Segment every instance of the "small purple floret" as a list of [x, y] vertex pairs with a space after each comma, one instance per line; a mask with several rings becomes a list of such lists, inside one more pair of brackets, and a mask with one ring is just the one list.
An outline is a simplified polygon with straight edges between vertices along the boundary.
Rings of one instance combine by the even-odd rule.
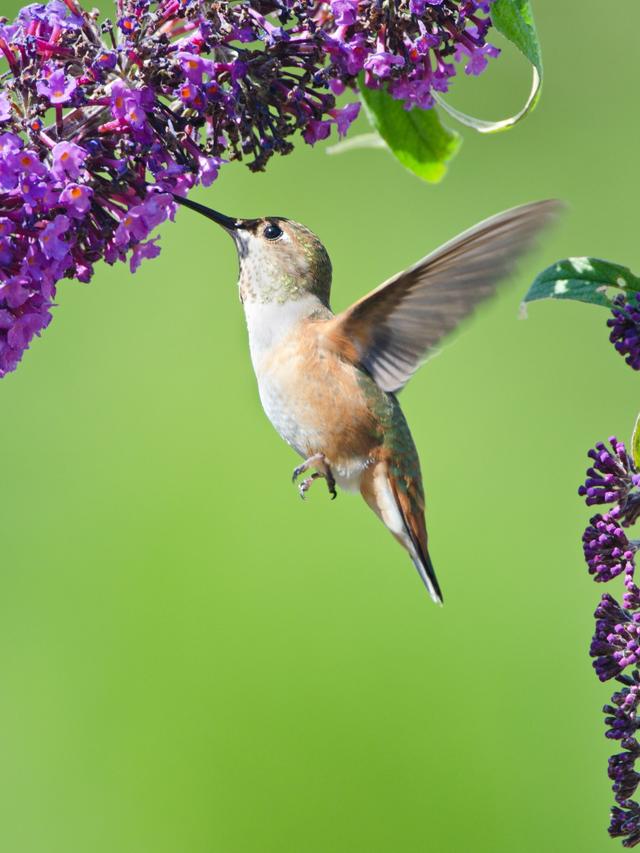
[[38, 82], [36, 88], [38, 94], [48, 99], [51, 105], [60, 105], [69, 103], [74, 93], [78, 87], [78, 81], [73, 77], [66, 77], [63, 70], [55, 70], [50, 76], [46, 77]]
[[351, 26], [355, 24], [357, 20], [358, 10], [358, 4], [357, 0], [331, 0], [331, 9], [336, 25], [340, 27], [347, 26]]
[[160, 249], [156, 244], [158, 238], [153, 238], [153, 239], [143, 243], [141, 242], [137, 243], [134, 247], [130, 261], [130, 268], [132, 273], [135, 273], [139, 267], [143, 259], [152, 259], [157, 257], [160, 253]]
[[5, 122], [10, 120], [12, 116], [12, 111], [11, 102], [7, 96], [1, 93], [0, 94], [0, 122]]
[[308, 144], [313, 145], [317, 142], [327, 138], [330, 135], [331, 125], [330, 121], [323, 121], [311, 120], [308, 124], [303, 134], [303, 138]]
[[88, 152], [83, 148], [71, 142], [60, 142], [54, 146], [51, 153], [52, 159], [51, 173], [56, 180], [64, 181], [67, 179], [75, 180], [79, 177], [85, 162], [88, 156]]
[[394, 67], [402, 67], [405, 63], [405, 59], [401, 56], [397, 56], [391, 53], [382, 50], [369, 56], [364, 64], [364, 68], [380, 79], [385, 79], [389, 77]]
[[39, 242], [46, 259], [61, 260], [67, 258], [70, 246], [66, 236], [69, 231], [71, 223], [68, 217], [60, 214], [55, 217], [42, 231], [39, 238]]
[[74, 218], [82, 219], [90, 209], [93, 190], [89, 186], [78, 184], [68, 184], [60, 195], [59, 200], [60, 204], [64, 206], [68, 214]]
[[351, 103], [340, 109], [336, 108], [329, 111], [337, 127], [338, 135], [343, 138], [347, 133], [353, 121], [358, 117], [360, 110], [360, 103]]

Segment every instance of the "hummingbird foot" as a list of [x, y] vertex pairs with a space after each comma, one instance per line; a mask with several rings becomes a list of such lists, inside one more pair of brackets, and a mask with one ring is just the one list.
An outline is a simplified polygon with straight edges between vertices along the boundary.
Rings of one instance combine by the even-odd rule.
[[324, 454], [319, 453], [310, 457], [293, 471], [292, 481], [295, 483], [300, 476], [311, 468], [318, 469], [312, 475], [304, 480], [298, 487], [300, 495], [303, 499], [314, 480], [322, 477], [327, 481], [327, 485], [332, 501], [337, 496], [336, 485], [330, 466], [327, 463]]
[[323, 476], [319, 473], [315, 472], [298, 484], [298, 488], [299, 494], [302, 500], [305, 500], [306, 493], [312, 484], [314, 480], [321, 478]]

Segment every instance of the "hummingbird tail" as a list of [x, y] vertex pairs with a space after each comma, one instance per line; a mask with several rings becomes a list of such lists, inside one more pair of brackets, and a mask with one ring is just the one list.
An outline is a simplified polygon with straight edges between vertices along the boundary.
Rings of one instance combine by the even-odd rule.
[[401, 515], [409, 542], [403, 542], [408, 551], [419, 574], [433, 601], [438, 605], [443, 605], [443, 597], [428, 550], [426, 525], [424, 514], [424, 501], [422, 495], [422, 490], [410, 487], [418, 484], [410, 482], [405, 490], [399, 489], [396, 481], [390, 477], [390, 484], [399, 510]]
[[443, 597], [435, 572], [432, 562], [428, 553], [423, 554], [420, 552], [414, 556], [412, 554], [412, 559], [417, 570], [433, 601], [437, 604], [443, 605]]
[[441, 605], [443, 601], [443, 597], [428, 550], [422, 490], [417, 479], [405, 478], [404, 488], [399, 488], [396, 479], [390, 474], [388, 465], [383, 461], [368, 469], [363, 478], [361, 485], [361, 493], [365, 500], [387, 527], [397, 540], [408, 552], [425, 586], [434, 602]]

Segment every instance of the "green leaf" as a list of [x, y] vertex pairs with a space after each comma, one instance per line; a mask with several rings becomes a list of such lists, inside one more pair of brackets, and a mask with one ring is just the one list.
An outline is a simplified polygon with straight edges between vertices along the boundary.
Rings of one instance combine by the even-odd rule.
[[631, 454], [636, 469], [640, 471], [640, 416], [639, 414], [634, 427], [631, 443]]
[[575, 300], [603, 306], [610, 307], [612, 300], [616, 293], [626, 290], [636, 291], [640, 290], [640, 280], [626, 267], [596, 258], [581, 257], [562, 260], [549, 267], [537, 276], [523, 300], [524, 303], [547, 298]]
[[426, 181], [437, 183], [444, 177], [448, 163], [460, 147], [461, 140], [458, 134], [445, 127], [441, 122], [435, 109], [425, 110], [417, 109], [405, 110], [401, 102], [391, 97], [385, 89], [370, 89], [361, 84], [359, 93], [370, 121], [395, 157], [408, 169]]
[[491, 19], [495, 28], [514, 44], [532, 65], [533, 77], [531, 91], [523, 108], [516, 114], [506, 119], [498, 121], [488, 121], [472, 117], [447, 104], [441, 96], [437, 97], [438, 103], [453, 117], [462, 123], [482, 133], [491, 133], [506, 130], [514, 126], [532, 111], [540, 98], [543, 76], [543, 70], [540, 45], [529, 0], [495, 0], [491, 7]]
[[495, 0], [491, 8], [492, 25], [519, 49], [534, 67], [542, 79], [542, 64], [541, 51], [529, 0]]

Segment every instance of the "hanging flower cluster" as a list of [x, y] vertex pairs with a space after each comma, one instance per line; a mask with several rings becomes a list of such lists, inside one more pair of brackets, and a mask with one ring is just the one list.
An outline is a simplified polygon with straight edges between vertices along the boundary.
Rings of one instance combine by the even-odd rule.
[[597, 582], [608, 582], [621, 575], [624, 579], [625, 592], [621, 605], [611, 594], [604, 594], [595, 612], [596, 625], [590, 651], [597, 676], [604, 682], [614, 679], [621, 685], [604, 708], [607, 737], [618, 742], [622, 750], [610, 757], [608, 772], [616, 802], [611, 814], [610, 836], [622, 838], [624, 847], [633, 847], [640, 843], [640, 806], [633, 798], [640, 780], [636, 765], [640, 750], [637, 734], [640, 723], [638, 708], [640, 701], [640, 589], [635, 582], [635, 556], [640, 546], [640, 542], [629, 538], [626, 531], [640, 517], [640, 475], [623, 443], [611, 436], [607, 444], [599, 443], [588, 453], [591, 461], [585, 482], [578, 491], [588, 505], [613, 505], [605, 512], [594, 515], [583, 535], [583, 550], [589, 572]]
[[606, 322], [611, 330], [610, 339], [619, 353], [624, 356], [627, 364], [635, 370], [640, 370], [640, 292], [618, 295], [613, 302], [612, 311], [613, 316]]
[[487, 41], [489, 0], [393, 0], [382, 5], [375, 0], [251, 0], [231, 3], [220, 0], [117, 0], [113, 23], [81, 8], [75, 0], [51, 0], [26, 6], [12, 23], [0, 18], [0, 376], [15, 368], [33, 336], [48, 325], [57, 282], [64, 277], [88, 281], [98, 260], [129, 260], [132, 269], [160, 252], [151, 232], [175, 211], [172, 193], [183, 195], [196, 184], [211, 185], [224, 161], [237, 159], [260, 171], [272, 155], [292, 150], [291, 136], [299, 130], [310, 145], [328, 136], [333, 126], [343, 136], [359, 112], [357, 102], [337, 108], [335, 98], [361, 74], [367, 87], [384, 86], [408, 108], [433, 106], [433, 91], [445, 91], [460, 61], [468, 73], [479, 74], [496, 51]]

